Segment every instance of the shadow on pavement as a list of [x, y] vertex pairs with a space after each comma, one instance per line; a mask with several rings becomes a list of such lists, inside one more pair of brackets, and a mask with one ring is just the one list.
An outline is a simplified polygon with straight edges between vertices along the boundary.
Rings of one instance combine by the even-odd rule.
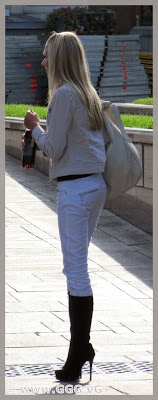
[[[92, 243], [114, 260], [115, 260], [118, 265], [114, 267], [118, 268], [121, 266], [149, 286], [152, 287], [152, 256], [151, 252], [152, 244], [152, 237], [144, 232], [108, 211], [104, 209], [102, 214], [99, 219], [96, 231]], [[55, 213], [57, 207], [56, 202], [56, 181], [49, 182], [48, 177], [45, 175], [34, 169], [23, 169], [20, 161], [8, 155], [6, 157], [6, 173], [21, 185], [29, 192], [34, 195]], [[115, 250], [116, 241], [118, 243]], [[111, 265], [111, 273], [113, 269]], [[106, 265], [103, 270], [106, 269]], [[97, 263], [96, 258], [95, 261]]]

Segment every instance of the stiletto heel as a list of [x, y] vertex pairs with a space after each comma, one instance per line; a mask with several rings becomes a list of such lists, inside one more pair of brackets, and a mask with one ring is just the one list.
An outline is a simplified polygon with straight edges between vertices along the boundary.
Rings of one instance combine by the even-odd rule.
[[57, 370], [55, 371], [56, 377], [57, 379], [65, 381], [75, 381], [82, 377], [82, 368], [85, 362], [88, 361], [89, 361], [90, 369], [90, 382], [92, 379], [92, 367], [93, 361], [95, 354], [95, 352], [90, 342], [88, 345], [87, 352], [83, 355], [81, 360], [79, 357], [74, 358], [73, 362], [69, 364], [69, 363], [62, 368], [62, 370]]
[[93, 361], [95, 354], [95, 352], [91, 344], [89, 344], [89, 349], [90, 353], [91, 353], [89, 358], [90, 370], [90, 382], [92, 379], [92, 367]]
[[90, 362], [90, 382], [92, 379], [92, 362]]

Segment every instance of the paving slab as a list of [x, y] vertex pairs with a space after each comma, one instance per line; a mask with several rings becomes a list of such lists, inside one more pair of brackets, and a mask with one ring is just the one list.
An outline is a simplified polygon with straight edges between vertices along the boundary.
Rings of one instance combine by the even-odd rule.
[[39, 311], [43, 312], [48, 311], [62, 311], [67, 310], [67, 306], [61, 303], [61, 301], [41, 301], [39, 300], [35, 302], [29, 300], [26, 302], [15, 301], [13, 302], [9, 302], [9, 298], [6, 304], [6, 312], [12, 313], [19, 312], [23, 313], [24, 312], [28, 312]]
[[[48, 177], [35, 170], [26, 170], [21, 167], [21, 162], [7, 155], [6, 160], [6, 394], [28, 395], [46, 394], [62, 394], [56, 392], [62, 390], [65, 395], [68, 388], [64, 383], [61, 388], [55, 378], [54, 369], [62, 366], [67, 356], [70, 334], [68, 314], [68, 301], [65, 276], [62, 274], [63, 264], [57, 221], [56, 182], [48, 182]], [[92, 382], [89, 382], [89, 367], [86, 362], [83, 368], [83, 378], [78, 382], [80, 391], [74, 394], [99, 395], [152, 395], [153, 328], [152, 257], [152, 237], [108, 211], [104, 209], [101, 215], [93, 238], [89, 248], [89, 271], [94, 293], [94, 309], [91, 333], [91, 338], [96, 354], [94, 361]], [[70, 390], [77, 391], [76, 385], [71, 385]]]

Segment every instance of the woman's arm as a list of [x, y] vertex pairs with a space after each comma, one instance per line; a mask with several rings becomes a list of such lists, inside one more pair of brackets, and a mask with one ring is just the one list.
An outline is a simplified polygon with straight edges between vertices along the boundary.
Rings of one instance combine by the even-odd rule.
[[67, 144], [67, 137], [72, 118], [73, 110], [72, 104], [72, 100], [73, 94], [66, 92], [60, 88], [55, 93], [53, 98], [51, 115], [49, 125], [46, 133], [41, 126], [37, 122], [32, 131], [32, 135], [37, 145], [45, 154], [51, 158], [57, 159], [61, 157]]

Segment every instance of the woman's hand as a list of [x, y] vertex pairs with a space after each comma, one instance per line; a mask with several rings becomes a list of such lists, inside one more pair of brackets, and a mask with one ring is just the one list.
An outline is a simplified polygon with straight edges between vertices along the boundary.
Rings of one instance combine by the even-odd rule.
[[39, 124], [39, 119], [36, 113], [31, 109], [29, 110], [28, 110], [25, 116], [24, 121], [24, 125], [25, 125], [27, 129], [32, 130]]
[[22, 134], [21, 143], [21, 150], [24, 151], [25, 149], [25, 133]]

